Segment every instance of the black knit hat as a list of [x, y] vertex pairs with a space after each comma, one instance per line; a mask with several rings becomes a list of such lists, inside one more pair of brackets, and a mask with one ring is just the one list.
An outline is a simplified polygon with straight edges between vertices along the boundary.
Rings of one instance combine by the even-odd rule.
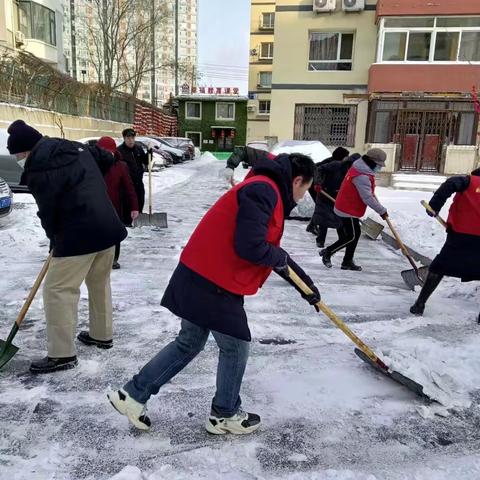
[[9, 135], [7, 142], [7, 148], [12, 155], [14, 154], [31, 151], [36, 144], [43, 138], [42, 134], [32, 127], [28, 125], [22, 120], [15, 120], [9, 127], [7, 131]]
[[333, 151], [332, 156], [332, 158], [335, 160], [341, 161], [342, 160], [349, 155], [349, 151], [346, 149], [342, 147], [338, 147]]

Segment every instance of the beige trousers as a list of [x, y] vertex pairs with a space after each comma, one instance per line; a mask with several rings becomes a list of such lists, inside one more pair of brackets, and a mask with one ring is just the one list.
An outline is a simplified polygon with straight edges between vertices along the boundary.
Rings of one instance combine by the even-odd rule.
[[75, 336], [78, 317], [78, 304], [80, 296], [80, 287], [84, 280], [88, 289], [89, 309], [89, 335], [93, 338], [99, 340], [112, 340], [112, 306], [110, 280], [110, 276], [114, 255], [114, 246], [106, 250], [84, 255], [65, 257], [53, 257], [47, 273], [43, 289], [44, 306], [47, 324], [48, 356], [54, 358], [70, 357], [76, 355]]

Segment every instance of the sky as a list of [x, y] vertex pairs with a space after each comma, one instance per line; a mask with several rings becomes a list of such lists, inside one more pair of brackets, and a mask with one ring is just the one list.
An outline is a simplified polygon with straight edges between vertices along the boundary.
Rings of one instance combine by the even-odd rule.
[[198, 68], [202, 76], [198, 85], [210, 86], [239, 87], [242, 94], [246, 94], [248, 90], [248, 75], [250, 16], [250, 0], [198, 0]]

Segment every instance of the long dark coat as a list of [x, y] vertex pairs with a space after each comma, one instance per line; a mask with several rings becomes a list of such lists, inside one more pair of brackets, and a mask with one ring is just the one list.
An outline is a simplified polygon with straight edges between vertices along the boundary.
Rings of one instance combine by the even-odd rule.
[[36, 144], [27, 158], [21, 183], [28, 186], [38, 206], [38, 215], [53, 249], [53, 255], [59, 257], [83, 255], [107, 249], [119, 243], [128, 235], [120, 220], [107, 194], [105, 182], [95, 160], [87, 147], [76, 142], [54, 138], [45, 138]]

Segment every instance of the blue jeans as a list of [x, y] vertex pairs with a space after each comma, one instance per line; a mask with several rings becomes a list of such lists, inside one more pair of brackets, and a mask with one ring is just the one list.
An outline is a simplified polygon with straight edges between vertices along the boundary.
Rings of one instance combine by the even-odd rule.
[[182, 318], [181, 329], [175, 340], [167, 345], [140, 370], [123, 388], [130, 396], [140, 403], [145, 404], [151, 396], [157, 394], [161, 386], [165, 384], [186, 366], [202, 351], [211, 332], [219, 348], [219, 357], [216, 381], [216, 392], [212, 402], [212, 413], [220, 417], [230, 417], [236, 414], [242, 402], [239, 393], [249, 353], [249, 342], [198, 326]]

